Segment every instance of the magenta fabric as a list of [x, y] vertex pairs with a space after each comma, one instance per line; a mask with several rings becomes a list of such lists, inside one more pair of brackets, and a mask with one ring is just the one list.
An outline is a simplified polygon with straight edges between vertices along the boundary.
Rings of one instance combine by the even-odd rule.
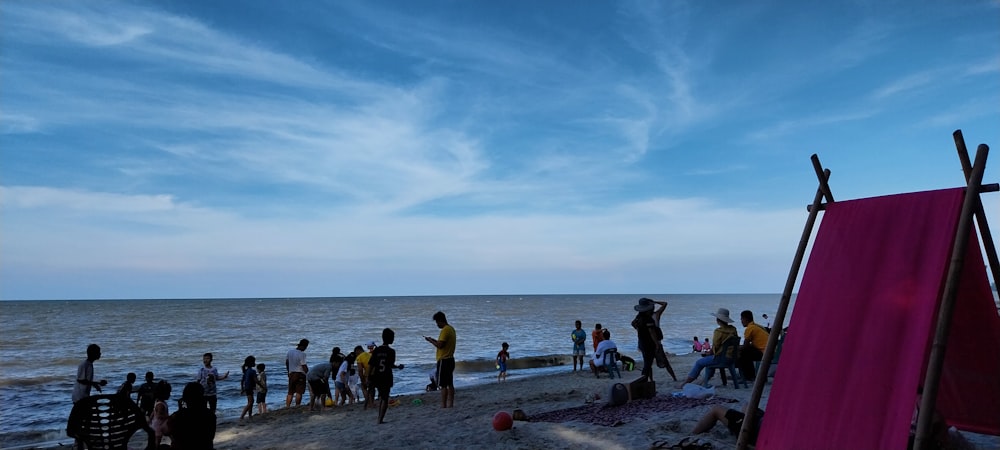
[[[905, 449], [917, 396], [917, 387], [922, 383], [965, 189], [960, 188], [828, 203], [799, 290], [757, 445], [761, 449]], [[1000, 340], [990, 333], [1000, 333], [1000, 325], [988, 284], [983, 298], [982, 288], [987, 281], [977, 238], [971, 237], [961, 297], [953, 319], [951, 343], [962, 350], [948, 353], [941, 392], [939, 408], [955, 424], [981, 431], [1000, 429], [997, 417], [978, 417], [1000, 404]]]
[[942, 380], [936, 406], [949, 423], [960, 429], [986, 434], [1000, 435], [1000, 318], [988, 280], [979, 242], [974, 233], [970, 240], [963, 269], [963, 276], [956, 303], [949, 336]]

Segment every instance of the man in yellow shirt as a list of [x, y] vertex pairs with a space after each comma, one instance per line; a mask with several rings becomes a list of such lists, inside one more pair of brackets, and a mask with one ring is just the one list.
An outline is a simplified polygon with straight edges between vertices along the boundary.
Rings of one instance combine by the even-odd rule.
[[753, 321], [753, 313], [748, 310], [741, 311], [741, 323], [745, 327], [744, 336], [744, 343], [740, 350], [737, 365], [743, 377], [749, 382], [753, 382], [755, 379], [754, 361], [762, 361], [763, 354], [768, 342], [769, 334], [765, 329]]
[[456, 343], [456, 335], [455, 330], [452, 326], [448, 324], [445, 314], [439, 311], [433, 315], [433, 319], [441, 330], [438, 338], [434, 339], [424, 335], [425, 340], [436, 347], [436, 354], [437, 366], [436, 371], [437, 377], [437, 381], [442, 393], [442, 408], [452, 408], [454, 405], [454, 383], [453, 376], [455, 368], [455, 363], [454, 354]]

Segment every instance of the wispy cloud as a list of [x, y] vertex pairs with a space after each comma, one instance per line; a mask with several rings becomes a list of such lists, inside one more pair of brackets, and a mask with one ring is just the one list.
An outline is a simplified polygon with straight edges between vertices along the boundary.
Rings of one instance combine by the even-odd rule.
[[812, 128], [847, 122], [853, 122], [863, 120], [876, 115], [878, 111], [872, 110], [826, 115], [818, 115], [802, 117], [795, 119], [781, 121], [769, 127], [757, 130], [752, 132], [747, 135], [747, 139], [754, 141], [765, 141], [795, 133]]
[[937, 71], [925, 71], [918, 73], [909, 75], [894, 81], [882, 87], [875, 90], [871, 96], [876, 100], [883, 100], [889, 97], [902, 93], [915, 90], [933, 83], [937, 77]]

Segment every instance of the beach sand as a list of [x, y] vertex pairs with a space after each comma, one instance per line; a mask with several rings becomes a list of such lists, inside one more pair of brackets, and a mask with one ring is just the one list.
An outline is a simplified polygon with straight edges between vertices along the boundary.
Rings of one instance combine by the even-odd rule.
[[[384, 425], [376, 425], [377, 413], [374, 409], [363, 410], [360, 404], [331, 408], [321, 412], [310, 412], [306, 406], [283, 408], [284, 393], [269, 393], [270, 407], [282, 402], [281, 407], [249, 420], [228, 420], [220, 422], [215, 441], [216, 449], [278, 449], [283, 448], [322, 449], [344, 446], [363, 448], [416, 448], [455, 449], [478, 448], [532, 449], [565, 448], [646, 449], [658, 440], [674, 444], [689, 436], [696, 422], [711, 406], [702, 404], [671, 412], [653, 410], [640, 401], [621, 408], [620, 423], [614, 426], [597, 425], [588, 420], [576, 420], [560, 423], [515, 420], [513, 430], [498, 432], [492, 428], [493, 415], [499, 411], [523, 410], [530, 418], [548, 412], [577, 407], [600, 408], [605, 404], [612, 381], [604, 374], [599, 380], [589, 370], [573, 373], [570, 365], [564, 373], [521, 378], [513, 370], [506, 382], [457, 389], [454, 409], [442, 409], [439, 392], [394, 397], [400, 404], [389, 408]], [[716, 402], [732, 399], [726, 406], [741, 409], [751, 395], [751, 389], [720, 386], [721, 380], [716, 375]], [[663, 369], [655, 369], [658, 400], [645, 402], [674, 405], [670, 396], [677, 385]], [[716, 448], [734, 448], [736, 440], [721, 423], [709, 433], [698, 436], [701, 442], [709, 442]], [[671, 356], [671, 363], [680, 379], [689, 371], [697, 356]], [[639, 371], [623, 372], [625, 382], [638, 378]], [[586, 403], [595, 394], [602, 399]], [[764, 390], [765, 401], [769, 389]]]
[[[570, 364], [564, 372], [538, 376], [519, 376], [517, 370], [512, 370], [507, 381], [457, 389], [454, 409], [441, 409], [440, 392], [393, 396], [400, 403], [387, 409], [386, 422], [378, 426], [376, 409], [363, 410], [360, 403], [311, 413], [307, 405], [284, 409], [284, 392], [269, 393], [270, 412], [248, 420], [220, 419], [215, 440], [215, 449], [323, 449], [345, 447], [384, 449], [394, 448], [445, 449], [493, 448], [508, 449], [649, 449], [659, 442], [666, 449], [688, 437], [717, 449], [735, 449], [736, 439], [719, 423], [708, 433], [697, 435], [691, 433], [698, 420], [716, 403], [742, 411], [751, 396], [752, 389], [722, 386], [718, 375], [711, 380], [717, 394], [710, 400], [674, 399], [671, 394], [680, 390], [664, 369], [654, 368], [658, 396], [652, 400], [640, 400], [618, 407], [605, 407], [610, 387], [621, 379], [609, 380], [605, 373], [599, 380], [588, 370], [574, 373]], [[513, 430], [495, 431], [492, 426], [493, 415], [500, 411], [510, 412], [520, 408], [532, 419], [571, 409], [584, 409], [577, 419], [561, 422], [535, 421], [515, 421]], [[671, 356], [669, 360], [681, 380], [697, 360], [697, 355]], [[963, 433], [978, 449], [1000, 448], [999, 437]], [[143, 449], [145, 436], [140, 431], [131, 440], [129, 448]], [[65, 448], [71, 441], [17, 448]], [[759, 406], [765, 410], [771, 384], [767, 383]], [[625, 383], [637, 379], [639, 371], [623, 372]], [[591, 400], [596, 393], [601, 399]]]

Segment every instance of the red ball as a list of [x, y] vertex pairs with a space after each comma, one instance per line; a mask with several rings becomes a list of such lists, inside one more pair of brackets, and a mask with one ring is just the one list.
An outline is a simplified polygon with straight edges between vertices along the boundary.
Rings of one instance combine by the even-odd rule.
[[493, 418], [493, 428], [497, 431], [505, 431], [511, 429], [513, 426], [513, 421], [512, 416], [508, 413], [504, 411], [500, 411], [495, 414]]

